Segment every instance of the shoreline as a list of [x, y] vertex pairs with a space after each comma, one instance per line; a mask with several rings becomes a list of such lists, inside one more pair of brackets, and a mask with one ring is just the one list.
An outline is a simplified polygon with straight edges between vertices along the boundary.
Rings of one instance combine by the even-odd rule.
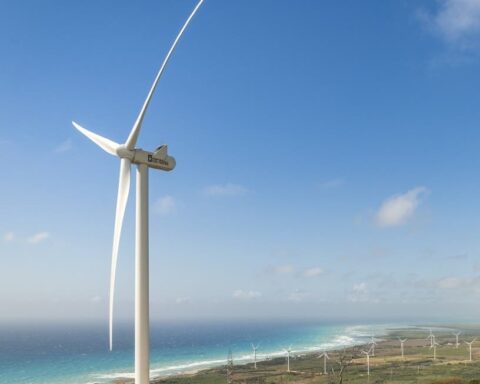
[[[380, 324], [368, 325], [358, 324], [345, 327], [351, 333], [348, 335], [336, 335], [337, 344], [334, 341], [322, 344], [330, 346], [324, 348], [320, 347], [306, 347], [296, 350], [292, 350], [292, 356], [299, 357], [311, 357], [325, 351], [329, 353], [337, 353], [345, 349], [357, 348], [366, 345], [367, 331], [375, 326], [378, 333], [377, 340], [387, 337], [391, 330], [400, 328], [406, 330], [418, 327], [414, 325]], [[155, 374], [155, 371], [161, 370], [163, 371], [176, 370], [181, 366], [152, 369], [152, 374], [150, 380], [151, 383], [164, 383], [183, 378], [193, 378], [208, 372], [226, 370], [227, 359], [218, 359], [211, 362], [194, 362], [185, 364], [185, 367], [190, 366], [201, 365], [202, 367], [173, 373]], [[264, 365], [279, 364], [287, 359], [282, 351], [278, 351], [262, 354], [257, 354], [257, 365]], [[245, 355], [235, 358], [235, 353], [233, 355], [234, 366], [246, 368], [253, 367], [253, 356]], [[118, 377], [111, 382], [115, 384], [133, 384], [133, 372], [123, 377]], [[356, 331], [356, 329], [362, 329], [362, 331]], [[354, 334], [358, 332], [361, 334]]]
[[[329, 352], [352, 347], [363, 345], [367, 336], [368, 331], [374, 328], [378, 334], [384, 335], [390, 327], [398, 325], [390, 324], [355, 324], [345, 326], [345, 331], [333, 336], [333, 340], [320, 343], [326, 347], [303, 346], [298, 349], [293, 349], [292, 352], [295, 356], [305, 356], [315, 354], [325, 350]], [[184, 364], [185, 369], [178, 372], [156, 374], [157, 371], [177, 371], [181, 369], [183, 365], [151, 369], [150, 383], [163, 383], [167, 380], [172, 380], [184, 377], [194, 377], [195, 375], [217, 370], [225, 369], [228, 360], [226, 359], [213, 359], [209, 361], [196, 361]], [[264, 353], [257, 353], [257, 363], [258, 365], [281, 361], [285, 360], [285, 354], [280, 350], [275, 350]], [[133, 384], [134, 380], [134, 375], [132, 371], [122, 376], [120, 374], [113, 378], [114, 373], [96, 377], [103, 379], [110, 379], [109, 383], [120, 384]], [[235, 357], [235, 353], [233, 353], [233, 359], [237, 367], [241, 366], [244, 367], [253, 366], [253, 354], [244, 351], [239, 353], [240, 357]], [[187, 368], [193, 366], [201, 366], [193, 369]]]
[[[166, 376], [160, 376], [152, 377], [149, 381], [153, 384], [163, 384], [171, 380], [186, 378], [193, 378], [198, 375], [202, 375], [211, 371], [226, 370], [227, 360], [224, 360], [224, 364], [199, 369]], [[325, 351], [328, 353], [338, 353], [345, 349], [349, 350], [354, 348], [358, 348], [367, 345], [364, 343], [360, 343], [358, 344], [350, 345], [343, 348], [335, 347], [331, 349], [303, 350], [293, 351], [291, 359], [304, 357], [311, 358]], [[257, 359], [257, 365], [259, 366], [275, 364], [282, 364], [286, 359], [286, 355], [278, 353], [274, 357]], [[247, 361], [235, 364], [236, 359], [234, 359], [234, 367], [242, 369], [248, 368], [253, 369], [254, 361]], [[132, 382], [115, 381], [115, 384], [132, 384]], [[246, 360], [252, 360], [250, 359], [243, 359]], [[379, 344], [383, 342], [382, 340]]]
[[[480, 332], [480, 325], [466, 324], [434, 324], [430, 325], [425, 323], [420, 325], [398, 325], [384, 326], [382, 335], [376, 337], [376, 355], [370, 357], [373, 372], [385, 375], [385, 370], [390, 369], [390, 374], [399, 367], [422, 369], [433, 374], [428, 370], [437, 370], [439, 365], [446, 365], [459, 366], [457, 363], [466, 364], [465, 359], [466, 354], [463, 338], [479, 337], [479, 343], [474, 355], [478, 353], [478, 377], [480, 377]], [[324, 383], [319, 379], [329, 377], [330, 383], [333, 376], [337, 375], [338, 363], [344, 356], [349, 356], [351, 363], [348, 374], [363, 377], [365, 373], [366, 356], [361, 352], [370, 348], [364, 332], [363, 339], [348, 345], [329, 348], [311, 347], [293, 351], [290, 360], [292, 368], [290, 373], [286, 373], [286, 355], [279, 352], [257, 356], [257, 371], [253, 366], [253, 356], [243, 355], [237, 359], [233, 356], [233, 367], [229, 367], [234, 378], [233, 383], [261, 382], [272, 383], [284, 380], [301, 383]], [[208, 384], [225, 383], [227, 374], [227, 363], [226, 359], [213, 360], [211, 365], [190, 369], [186, 366], [184, 371], [168, 374], [151, 375], [150, 383], [155, 384]], [[429, 333], [429, 329], [433, 330], [439, 342], [437, 361], [432, 360], [432, 352], [426, 339]], [[327, 376], [322, 375], [323, 359], [321, 365], [318, 357], [323, 350], [327, 351], [330, 357], [328, 363], [329, 371]], [[457, 350], [453, 348], [454, 338], [452, 334], [456, 330], [462, 330], [462, 343]], [[133, 384], [133, 375], [126, 377], [118, 377], [109, 382], [117, 384]], [[399, 337], [408, 339], [405, 345], [405, 361], [399, 357], [400, 351]], [[200, 361], [186, 365], [203, 365]]]
[[[436, 325], [431, 328], [436, 334], [442, 348], [435, 360], [430, 356], [432, 352], [425, 337], [429, 334], [428, 325], [402, 327], [386, 329], [386, 334], [376, 339], [376, 355], [370, 357], [371, 369], [384, 375], [389, 373], [384, 371], [390, 369], [390, 375], [393, 375], [393, 369], [403, 365], [410, 368], [417, 368], [417, 375], [430, 374], [431, 368], [439, 366], [449, 366], [456, 367], [465, 365], [465, 349], [463, 345], [457, 349], [454, 348], [454, 340], [453, 331], [462, 328], [465, 337], [473, 337], [480, 334], [480, 326], [469, 325], [464, 328], [459, 325]], [[352, 373], [365, 378], [365, 369], [366, 359], [362, 351], [370, 348], [370, 343], [359, 343], [343, 348], [334, 348], [326, 351], [330, 355], [328, 376], [322, 373], [323, 360], [319, 361], [318, 356], [323, 350], [299, 351], [295, 352], [290, 359], [292, 368], [290, 373], [286, 372], [285, 363], [287, 357], [277, 356], [269, 360], [257, 360], [258, 370], [253, 369], [253, 362], [247, 362], [233, 365], [231, 369], [234, 382], [243, 383], [260, 376], [263, 380], [288, 377], [288, 380], [299, 383], [320, 382], [328, 377], [339, 375], [336, 371], [338, 363], [331, 361], [332, 359], [341, 360], [343, 356], [349, 356]], [[227, 369], [225, 365], [178, 374], [167, 377], [158, 377], [150, 379], [152, 384], [209, 383], [225, 382], [227, 374]], [[400, 348], [398, 337], [407, 338], [408, 335], [408, 339], [405, 344], [405, 359], [400, 358]], [[125, 381], [117, 381], [116, 384], [131, 384]], [[480, 362], [477, 367], [480, 373]], [[453, 356], [452, 351], [458, 354]]]

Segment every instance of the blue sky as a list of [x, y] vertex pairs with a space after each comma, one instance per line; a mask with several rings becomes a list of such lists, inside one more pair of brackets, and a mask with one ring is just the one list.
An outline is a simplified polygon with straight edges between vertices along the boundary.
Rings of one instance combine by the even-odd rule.
[[[480, 86], [480, 0], [402, 1], [206, 1], [178, 47], [155, 94], [140, 135], [139, 146], [151, 150], [166, 142], [178, 165], [173, 173], [150, 172], [151, 317], [345, 317], [446, 316], [456, 307], [459, 317], [477, 316], [480, 293], [480, 178], [478, 90]], [[118, 142], [125, 140], [159, 66], [181, 24], [195, 5], [194, 1], [146, 1], [52, 2], [4, 1], [0, 7], [0, 158], [4, 165], [0, 193], [0, 287], [1, 319], [106, 319], [118, 163], [72, 129], [71, 120]], [[130, 196], [119, 259], [116, 315], [129, 319], [133, 313], [133, 277], [134, 193]]]

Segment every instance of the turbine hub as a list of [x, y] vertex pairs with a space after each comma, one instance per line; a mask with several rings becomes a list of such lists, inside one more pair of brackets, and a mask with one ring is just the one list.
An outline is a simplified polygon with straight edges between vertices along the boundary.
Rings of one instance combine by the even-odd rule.
[[126, 158], [130, 160], [133, 160], [134, 156], [134, 151], [127, 149], [125, 145], [123, 143], [121, 146], [120, 144], [116, 151], [117, 155], [121, 158]]

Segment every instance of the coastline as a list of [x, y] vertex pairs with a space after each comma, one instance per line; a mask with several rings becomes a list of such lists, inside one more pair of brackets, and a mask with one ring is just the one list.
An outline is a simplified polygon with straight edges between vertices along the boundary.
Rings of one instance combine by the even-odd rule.
[[[227, 360], [225, 360], [222, 365], [210, 366], [212, 367], [198, 369], [187, 372], [166, 376], [160, 376], [154, 377], [150, 380], [152, 384], [161, 384], [170, 383], [172, 380], [191, 379], [195, 380], [196, 377], [203, 376], [207, 376], [210, 374], [221, 374], [226, 375], [226, 366]], [[257, 359], [257, 367], [279, 366], [284, 365], [286, 360], [286, 353], [277, 353], [274, 357]], [[316, 357], [325, 350], [323, 349], [316, 350], [302, 350], [294, 351], [293, 354], [292, 360], [302, 358], [310, 359]], [[248, 361], [237, 363], [234, 361], [234, 368], [243, 372], [244, 371], [253, 370], [253, 361]], [[347, 351], [362, 347], [366, 345], [365, 343], [359, 343], [343, 348], [326, 349], [325, 351], [330, 354], [335, 353], [340, 353], [346, 348]], [[120, 380], [115, 382], [115, 384], [132, 384], [134, 381], [124, 381]], [[385, 343], [385, 341], [381, 341], [380, 343]]]
[[[282, 320], [259, 321], [174, 323], [155, 324], [151, 331], [152, 342], [151, 357], [151, 371], [154, 378], [173, 377], [179, 374], [187, 374], [224, 365], [229, 348], [233, 351], [235, 364], [252, 362], [251, 343], [260, 344], [259, 359], [263, 360], [265, 354], [270, 358], [283, 355], [281, 351], [291, 345], [296, 352], [317, 350], [321, 348], [331, 349], [335, 346], [351, 345], [365, 339], [371, 332], [382, 333], [386, 324], [335, 322], [305, 319], [288, 321]], [[86, 325], [32, 326], [11, 326], [0, 329], [0, 382], [40, 384], [44, 383], [57, 384], [106, 384], [118, 381], [133, 382], [133, 337], [131, 324], [123, 324], [117, 329], [115, 349], [111, 353], [104, 347], [107, 341], [103, 323]], [[25, 366], [25, 361], [32, 362]]]
[[[413, 371], [417, 370], [417, 375], [422, 375], [434, 378], [450, 376], [447, 371], [452, 373], [452, 377], [456, 377], [480, 374], [480, 363], [469, 363], [475, 371], [462, 373], [458, 372], [458, 367], [466, 366], [465, 357], [465, 346], [454, 348], [455, 341], [452, 332], [457, 329], [462, 329], [465, 337], [470, 338], [480, 335], [480, 326], [471, 325], [464, 328], [459, 325], [432, 326], [432, 330], [436, 333], [439, 341], [438, 355], [434, 358], [425, 336], [429, 334], [428, 325], [392, 328], [376, 342], [376, 355], [370, 357], [371, 370], [377, 375], [392, 376], [394, 371], [403, 365]], [[327, 351], [330, 357], [328, 375], [323, 375], [322, 364], [317, 357], [322, 350], [310, 351], [297, 351], [291, 358], [292, 369], [290, 373], [286, 373], [286, 356], [277, 356], [268, 360], [257, 360], [258, 369], [254, 369], [252, 362], [238, 363], [230, 367], [233, 382], [267, 382], [266, 380], [283, 380], [286, 376], [290, 382], [307, 383], [316, 383], [338, 375], [339, 362], [346, 355], [350, 360], [350, 373], [364, 379], [366, 375], [365, 367], [366, 359], [362, 352], [371, 348], [369, 343], [362, 343], [342, 348], [331, 349]], [[152, 384], [216, 383], [225, 382], [227, 375], [227, 366], [225, 365], [187, 372], [167, 377], [159, 377], [151, 379]], [[406, 354], [404, 360], [400, 357], [398, 337], [405, 339], [409, 338], [405, 344]], [[130, 381], [120, 380], [115, 384], [130, 384]], [[432, 371], [438, 370], [438, 374]]]
[[[297, 349], [293, 348], [292, 353], [296, 359], [305, 357], [310, 358], [317, 355], [323, 351], [330, 353], [337, 353], [345, 349], [359, 348], [364, 345], [371, 334], [370, 330], [374, 329], [377, 336], [380, 340], [388, 335], [391, 329], [395, 329], [400, 326], [401, 329], [408, 330], [415, 326], [392, 324], [373, 324], [371, 325], [359, 324], [346, 326], [344, 334], [335, 336], [331, 341], [325, 342], [318, 346], [311, 346]], [[176, 382], [176, 380], [189, 379], [195, 380], [195, 378], [211, 374], [217, 375], [221, 372], [226, 371], [227, 358], [206, 362], [194, 362], [180, 366], [151, 369], [151, 383], [165, 383]], [[285, 360], [285, 353], [281, 350], [268, 353], [259, 353], [257, 356], [257, 365], [262, 366], [281, 365]], [[253, 355], [247, 354], [242, 354], [238, 356], [233, 355], [234, 366], [244, 371], [253, 367]], [[133, 373], [112, 380], [116, 384], [133, 384]], [[182, 371], [174, 373], [164, 373], [174, 369]], [[191, 368], [198, 365], [198, 368]]]
[[[312, 383], [319, 383], [321, 366], [318, 357], [322, 350], [327, 350], [331, 359], [327, 362], [330, 372], [332, 367], [336, 370], [341, 351], [355, 355], [348, 374], [363, 376], [365, 367], [365, 356], [361, 355], [361, 349], [367, 349], [371, 334], [375, 334], [380, 355], [371, 359], [373, 374], [381, 374], [386, 369], [395, 369], [403, 364], [398, 358], [400, 348], [397, 337], [407, 338], [406, 353], [409, 357], [408, 363], [428, 367], [433, 365], [437, 371], [439, 363], [464, 363], [468, 351], [464, 342], [478, 336], [478, 342], [473, 345], [473, 359], [480, 361], [480, 325], [469, 323], [450, 322], [430, 324], [423, 322], [415, 325], [403, 323], [342, 325], [325, 323], [305, 326], [305, 323], [291, 323], [288, 327], [271, 324], [260, 326], [256, 324], [226, 325], [222, 328], [217, 324], [192, 328], [170, 328], [163, 326], [152, 333], [157, 342], [152, 357], [151, 382], [161, 384], [171, 383], [186, 384], [212, 384], [226, 382], [226, 362], [228, 351], [231, 347], [233, 356], [235, 383], [241, 383], [259, 376], [272, 384], [275, 376], [294, 382], [294, 378], [317, 377]], [[0, 369], [0, 382], [41, 384], [47, 382], [53, 384], [90, 384], [133, 383], [132, 348], [117, 349], [112, 353], [106, 353], [102, 342], [96, 338], [87, 338], [90, 334], [103, 335], [100, 328], [95, 332], [88, 329], [69, 334], [73, 336], [69, 338], [57, 330], [45, 332], [35, 339], [25, 337], [24, 342], [35, 347], [30, 356], [35, 352], [41, 357], [47, 345], [58, 345], [51, 340], [68, 340], [66, 344], [41, 360], [37, 360], [24, 371], [14, 367], [24, 367], [22, 360], [13, 355], [0, 361], [7, 370]], [[439, 362], [432, 364], [432, 350], [428, 348], [426, 338], [431, 327], [440, 345], [437, 351]], [[291, 361], [292, 373], [286, 378], [286, 356], [282, 349], [292, 345]], [[23, 350], [23, 344], [18, 344], [17, 331], [11, 333], [3, 348], [16, 345], [17, 350]], [[253, 355], [250, 342], [261, 343], [257, 356], [258, 370], [253, 369]], [[459, 351], [452, 348], [454, 329], [462, 329]], [[121, 337], [128, 342], [127, 333], [120, 333]]]

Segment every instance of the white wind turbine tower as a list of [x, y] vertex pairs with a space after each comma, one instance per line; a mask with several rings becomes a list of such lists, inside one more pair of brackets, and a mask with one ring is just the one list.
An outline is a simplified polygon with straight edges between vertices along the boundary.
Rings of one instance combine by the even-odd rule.
[[327, 373], [326, 367], [327, 359], [330, 359], [326, 351], [322, 351], [324, 352], [320, 355], [319, 354], [319, 358], [324, 358], [324, 369], [323, 374], [326, 375]]
[[436, 361], [436, 347], [439, 345], [435, 340], [434, 338], [432, 346], [431, 345], [430, 349], [433, 349], [433, 360]]
[[371, 336], [371, 342], [370, 340], [372, 355], [370, 356], [374, 357], [375, 355], [375, 347], [377, 344], [375, 341], [375, 337], [373, 336]]
[[466, 344], [469, 345], [469, 361], [472, 362], [472, 347], [473, 343], [477, 340], [476, 339], [475, 337], [471, 342], [467, 342], [465, 341]]
[[362, 351], [362, 353], [366, 355], [367, 363], [367, 376], [370, 376], [370, 355], [371, 349], [367, 350], [369, 351]]
[[403, 339], [399, 338], [399, 339], [401, 346], [401, 352], [402, 360], [404, 360], [404, 343], [409, 339]]
[[459, 337], [462, 332], [457, 332], [452, 334], [456, 337], [456, 341], [455, 348], [458, 349], [459, 345]]
[[430, 340], [430, 348], [433, 348], [433, 346], [435, 342], [435, 336], [430, 328], [430, 333], [428, 337], [427, 336], [426, 340]]
[[292, 351], [291, 346], [289, 346], [288, 349], [284, 349], [284, 351], [287, 355], [287, 372], [290, 372], [290, 355]]
[[167, 171], [173, 170], [176, 163], [174, 158], [168, 155], [168, 145], [159, 146], [154, 152], [148, 152], [136, 147], [137, 139], [148, 107], [159, 80], [177, 44], [191, 20], [205, 0], [200, 0], [180, 30], [168, 52], [158, 72], [144, 103], [125, 143], [119, 144], [85, 129], [73, 121], [73, 126], [108, 153], [120, 157], [120, 175], [119, 179], [113, 242], [110, 289], [109, 314], [109, 346], [112, 351], [112, 342], [113, 308], [116, 268], [121, 231], [130, 187], [130, 170], [131, 164], [137, 165], [136, 180], [136, 214], [135, 247], [135, 384], [149, 384], [149, 267], [148, 204], [148, 169], [152, 168]]
[[257, 351], [259, 347], [259, 345], [254, 345], [252, 342], [251, 346], [253, 350], [254, 356], [254, 369], [257, 369], [257, 358], [256, 360], [257, 355]]

